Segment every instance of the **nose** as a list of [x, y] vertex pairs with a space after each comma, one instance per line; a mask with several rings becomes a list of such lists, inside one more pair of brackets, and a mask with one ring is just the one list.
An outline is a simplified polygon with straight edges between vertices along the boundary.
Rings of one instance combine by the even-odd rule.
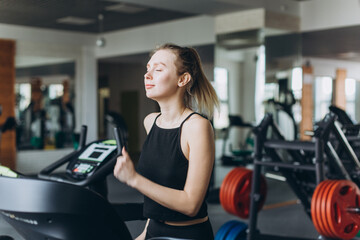
[[144, 79], [148, 79], [147, 80], [151, 79], [151, 76], [150, 71], [147, 71], [144, 75]]

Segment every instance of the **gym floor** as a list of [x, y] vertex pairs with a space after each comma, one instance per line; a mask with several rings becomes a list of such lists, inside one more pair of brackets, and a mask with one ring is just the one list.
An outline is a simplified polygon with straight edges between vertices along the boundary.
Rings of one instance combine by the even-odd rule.
[[[292, 191], [285, 182], [271, 178], [266, 178], [268, 187], [268, 192], [265, 204], [263, 208], [259, 213], [257, 226], [261, 233], [287, 237], [302, 237], [310, 239], [317, 239], [318, 235], [311, 221], [303, 209], [302, 205], [298, 203], [296, 198]], [[65, 150], [47, 151], [48, 154], [32, 152], [22, 152], [18, 153], [18, 165], [17, 170], [23, 173], [28, 174], [36, 173], [44, 167], [50, 164], [47, 159], [58, 159], [71, 151], [71, 149], [63, 149]], [[108, 178], [109, 192], [109, 202], [142, 202], [142, 195], [138, 192], [117, 181], [111, 174]], [[228, 214], [219, 203], [208, 203], [208, 209], [209, 215], [213, 228], [215, 234], [223, 224], [230, 220], [238, 220], [247, 223], [247, 219], [241, 219], [236, 216]], [[215, 170], [215, 187], [220, 187], [222, 181], [228, 172], [235, 167], [222, 166], [217, 159]], [[23, 240], [23, 238], [8, 224], [0, 217], [0, 235], [7, 235], [12, 237], [16, 240]], [[143, 230], [145, 221], [132, 221], [126, 223], [134, 239]]]

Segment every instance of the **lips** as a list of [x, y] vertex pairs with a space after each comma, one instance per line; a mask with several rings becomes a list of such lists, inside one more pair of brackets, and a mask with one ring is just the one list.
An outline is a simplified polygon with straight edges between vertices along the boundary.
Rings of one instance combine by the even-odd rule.
[[155, 85], [150, 84], [146, 84], [145, 87], [146, 89], [150, 89], [154, 87]]

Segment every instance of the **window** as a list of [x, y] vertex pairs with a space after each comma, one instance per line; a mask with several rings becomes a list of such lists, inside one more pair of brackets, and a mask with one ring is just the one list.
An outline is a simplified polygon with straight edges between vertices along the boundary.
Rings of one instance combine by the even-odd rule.
[[20, 84], [15, 84], [16, 103], [16, 114], [18, 118], [20, 113], [20, 112], [24, 111], [29, 105], [31, 101], [31, 85], [28, 83], [24, 83]]
[[47, 96], [51, 99], [55, 99], [62, 96], [63, 94], [63, 85], [61, 84], [52, 84], [48, 86], [49, 90], [49, 94], [48, 92], [49, 96]]
[[333, 79], [330, 77], [325, 76], [321, 77], [317, 77], [315, 78], [314, 99], [314, 120], [316, 121], [320, 121], [329, 111], [328, 107], [331, 105], [332, 95], [333, 83]]
[[291, 78], [291, 89], [293, 94], [296, 101], [292, 108], [294, 119], [296, 123], [300, 123], [302, 119], [301, 110], [301, 106], [300, 101], [302, 97], [302, 69], [301, 67], [297, 67], [292, 69]]
[[355, 115], [355, 111], [356, 101], [355, 103], [356, 95], [356, 81], [355, 79], [347, 78], [345, 81], [345, 86], [346, 104], [346, 111], [349, 116], [353, 121], [356, 119]]
[[228, 91], [228, 70], [224, 68], [215, 67], [214, 70], [214, 87], [218, 96], [220, 103], [220, 111], [216, 110], [215, 109], [214, 120], [214, 126], [216, 129], [220, 129], [225, 128], [229, 126], [229, 121], [228, 117], [229, 113], [229, 109], [228, 104], [229, 104]]

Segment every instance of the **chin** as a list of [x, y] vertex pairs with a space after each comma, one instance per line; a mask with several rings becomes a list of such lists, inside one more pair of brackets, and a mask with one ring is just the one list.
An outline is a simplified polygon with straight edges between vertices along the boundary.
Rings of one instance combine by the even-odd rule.
[[146, 92], [146, 97], [150, 99], [154, 100], [154, 95], [150, 93]]

